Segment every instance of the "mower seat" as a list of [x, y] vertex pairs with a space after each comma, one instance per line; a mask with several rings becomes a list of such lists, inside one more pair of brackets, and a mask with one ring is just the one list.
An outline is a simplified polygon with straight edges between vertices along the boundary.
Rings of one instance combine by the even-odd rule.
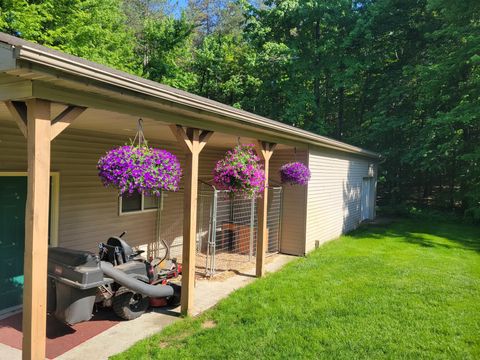
[[133, 250], [122, 238], [118, 237], [110, 237], [107, 242], [107, 245], [110, 247], [119, 249], [122, 255], [124, 264], [125, 263], [132, 259], [132, 255], [135, 255]]
[[48, 253], [49, 260], [53, 261], [57, 263], [67, 265], [71, 267], [75, 267], [83, 265], [88, 266], [97, 266], [98, 260], [97, 256], [93, 253], [88, 251], [82, 251], [59, 247], [50, 247]]

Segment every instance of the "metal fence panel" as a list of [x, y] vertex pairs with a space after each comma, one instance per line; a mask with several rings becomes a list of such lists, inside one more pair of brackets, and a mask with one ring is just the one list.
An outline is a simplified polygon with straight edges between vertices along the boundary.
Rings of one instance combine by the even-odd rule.
[[[228, 192], [216, 189], [207, 183], [199, 182], [198, 199], [196, 257], [197, 274], [209, 276], [226, 271], [240, 270], [249, 264], [253, 264], [255, 260], [257, 233], [257, 201], [236, 196], [232, 197]], [[168, 258], [177, 258], [178, 262], [182, 262], [183, 230], [183, 191], [162, 193], [160, 208], [157, 219], [157, 237], [149, 247], [149, 255], [162, 258], [166, 251], [163, 241], [168, 244], [169, 250]], [[278, 253], [281, 234], [282, 187], [270, 187], [269, 192], [269, 199], [267, 211], [268, 245], [267, 256]]]

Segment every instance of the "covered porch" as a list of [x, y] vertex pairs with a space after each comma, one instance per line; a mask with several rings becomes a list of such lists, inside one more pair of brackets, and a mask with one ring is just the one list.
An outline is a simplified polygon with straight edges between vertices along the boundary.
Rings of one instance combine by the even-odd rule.
[[[3, 259], [3, 266], [11, 266], [7, 281], [16, 281], [12, 297], [22, 292], [23, 324], [23, 358], [28, 359], [43, 359], [45, 352], [47, 260], [48, 246], [60, 246], [74, 249], [96, 251], [98, 243], [125, 230], [132, 245], [146, 250], [153, 256], [162, 250], [158, 243], [162, 232], [169, 225], [173, 241], [177, 241], [177, 256], [183, 265], [181, 313], [187, 315], [194, 311], [194, 286], [199, 245], [199, 185], [209, 180], [214, 165], [224, 152], [239, 142], [256, 144], [258, 153], [264, 161], [266, 180], [278, 181], [276, 173], [280, 164], [296, 159], [307, 161], [307, 145], [295, 139], [298, 135], [284, 133], [286, 126], [201, 98], [148, 82], [139, 84], [137, 78], [77, 59], [58, 59], [58, 52], [45, 53], [43, 48], [18, 44], [14, 53], [13, 48], [2, 48], [4, 58], [12, 57], [12, 62], [3, 63], [0, 78], [0, 165], [1, 179], [8, 179], [18, 204], [16, 211], [20, 213], [24, 203], [25, 219], [16, 223], [25, 226], [24, 237], [20, 231], [15, 235], [23, 244], [14, 239], [8, 244], [12, 249], [10, 258]], [[138, 118], [143, 118], [144, 133], [150, 145], [168, 150], [179, 157], [184, 173], [182, 192], [171, 196], [173, 211], [163, 211], [162, 226], [158, 226], [160, 210], [145, 207], [143, 198], [138, 209], [124, 208], [115, 191], [103, 187], [97, 175], [96, 164], [99, 157], [114, 146], [122, 145], [135, 135]], [[290, 188], [282, 192], [283, 211], [277, 215], [282, 231], [278, 230], [276, 251], [302, 255], [305, 249], [301, 237], [291, 238], [297, 224], [289, 224], [286, 214], [305, 214], [306, 189]], [[255, 261], [257, 278], [264, 275], [269, 236], [268, 223], [269, 191], [250, 210], [249, 220], [254, 220], [255, 243], [249, 227], [249, 261]], [[36, 58], [27, 59], [25, 54], [30, 51], [36, 52]], [[4, 312], [12, 309], [12, 304], [4, 303]], [[166, 208], [169, 199], [167, 194], [163, 203]], [[56, 62], [54, 67], [45, 60]]]

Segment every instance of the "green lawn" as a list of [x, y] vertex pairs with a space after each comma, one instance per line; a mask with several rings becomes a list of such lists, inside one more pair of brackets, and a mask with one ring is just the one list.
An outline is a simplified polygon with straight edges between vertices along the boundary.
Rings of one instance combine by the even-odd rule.
[[323, 246], [306, 257], [292, 262], [280, 271], [239, 290], [200, 317], [181, 320], [159, 334], [138, 343], [126, 352], [113, 359], [308, 359], [318, 358], [335, 359], [375, 358], [442, 359], [480, 359], [480, 228], [463, 225], [423, 221], [402, 220], [386, 226], [373, 226], [359, 230]]

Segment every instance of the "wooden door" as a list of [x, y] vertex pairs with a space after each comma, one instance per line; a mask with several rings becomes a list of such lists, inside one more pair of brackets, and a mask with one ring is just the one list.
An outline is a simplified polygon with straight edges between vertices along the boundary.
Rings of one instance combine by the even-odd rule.
[[22, 304], [23, 284], [24, 237], [25, 235], [25, 210], [27, 194], [27, 176], [9, 176], [5, 177], [0, 177], [0, 313]]

